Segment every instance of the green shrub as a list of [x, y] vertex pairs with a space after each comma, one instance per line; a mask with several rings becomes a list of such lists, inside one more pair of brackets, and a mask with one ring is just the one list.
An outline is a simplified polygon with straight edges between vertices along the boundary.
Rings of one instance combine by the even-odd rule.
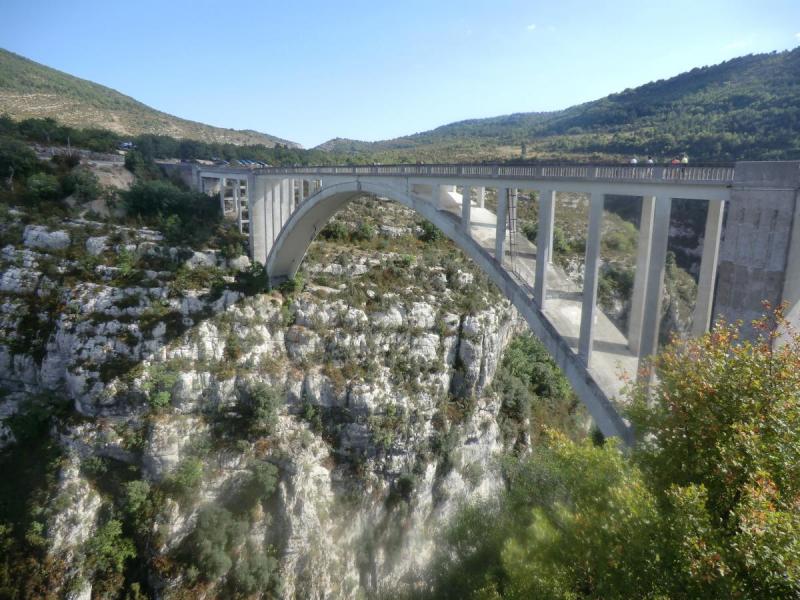
[[124, 487], [124, 493], [123, 506], [126, 513], [134, 518], [138, 518], [148, 510], [150, 499], [150, 485], [147, 481], [141, 480], [136, 480], [125, 483]]
[[268, 287], [268, 278], [265, 266], [255, 262], [253, 262], [248, 270], [237, 274], [236, 279], [235, 289], [248, 296], [264, 292]]
[[143, 383], [141, 387], [147, 394], [149, 404], [154, 408], [161, 409], [168, 407], [171, 401], [171, 397], [172, 389], [177, 381], [178, 377], [178, 373], [172, 370], [166, 365], [162, 363], [153, 363], [148, 370], [148, 377]]
[[242, 415], [249, 423], [249, 430], [255, 435], [268, 435], [273, 432], [278, 422], [278, 414], [285, 401], [285, 395], [280, 389], [259, 382], [252, 385], [243, 396]]
[[194, 532], [189, 538], [186, 550], [187, 560], [197, 568], [202, 577], [208, 581], [216, 581], [226, 575], [233, 565], [233, 561], [231, 557], [232, 551], [243, 542], [248, 529], [248, 522], [235, 519], [231, 512], [224, 508], [214, 505], [209, 505], [200, 510]]
[[330, 222], [321, 230], [319, 236], [326, 240], [333, 241], [342, 241], [348, 239], [349, 235], [349, 232], [346, 226], [340, 221], [335, 220]]
[[201, 193], [182, 190], [171, 182], [159, 180], [145, 180], [138, 182], [127, 191], [122, 193], [122, 198], [128, 214], [142, 218], [160, 228], [171, 243], [201, 243], [212, 236], [222, 218], [219, 203], [216, 199]]
[[302, 277], [298, 275], [294, 277], [289, 278], [280, 284], [278, 288], [280, 292], [286, 296], [292, 296], [301, 291], [303, 287], [303, 281]]
[[61, 195], [61, 188], [58, 180], [55, 176], [45, 173], [40, 172], [32, 175], [27, 178], [26, 185], [29, 197], [34, 201], [49, 201], [56, 200]]
[[0, 180], [4, 183], [6, 179], [13, 173], [15, 181], [24, 181], [36, 171], [47, 167], [40, 163], [32, 149], [26, 144], [16, 140], [5, 137], [0, 137]]
[[426, 220], [419, 223], [422, 230], [421, 234], [419, 235], [419, 239], [427, 243], [435, 243], [444, 239], [444, 235], [442, 231], [432, 223]]
[[253, 544], [249, 542], [245, 551], [239, 556], [231, 574], [231, 579], [234, 590], [239, 593], [249, 595], [261, 591], [265, 591], [278, 584], [277, 571], [278, 564], [276, 559], [255, 548]]
[[115, 519], [110, 519], [88, 540], [84, 548], [86, 556], [86, 565], [90, 570], [111, 573], [122, 573], [127, 560], [137, 555], [135, 547], [131, 540], [122, 536], [122, 523]]
[[199, 487], [202, 481], [203, 475], [203, 464], [201, 460], [197, 458], [187, 458], [181, 462], [169, 476], [164, 479], [164, 487], [169, 494], [181, 500], [188, 500]]
[[242, 514], [248, 512], [256, 505], [269, 499], [275, 491], [279, 478], [278, 468], [267, 462], [256, 462], [250, 465], [250, 474], [231, 498], [227, 505], [234, 514]]
[[66, 196], [73, 195], [78, 201], [87, 201], [92, 200], [100, 196], [101, 190], [98, 179], [92, 172], [85, 169], [76, 169], [65, 175], [61, 180], [62, 195]]
[[375, 227], [365, 221], [361, 221], [351, 235], [351, 239], [354, 241], [367, 241], [372, 240], [376, 234]]

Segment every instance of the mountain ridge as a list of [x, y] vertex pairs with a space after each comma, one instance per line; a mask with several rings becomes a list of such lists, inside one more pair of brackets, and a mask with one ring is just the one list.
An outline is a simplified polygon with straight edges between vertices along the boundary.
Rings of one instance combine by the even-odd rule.
[[[595, 154], [618, 155], [651, 153], [666, 156], [683, 151], [707, 159], [759, 159], [800, 157], [800, 50], [795, 50], [743, 56], [714, 65], [694, 68], [670, 78], [658, 80], [558, 111], [515, 113], [486, 118], [462, 120], [406, 136], [372, 142], [335, 138], [315, 147], [324, 151], [376, 155], [390, 161], [406, 158], [441, 159], [477, 159], [550, 158], [565, 154], [589, 156]], [[475, 147], [471, 149], [464, 145], [466, 139]], [[529, 156], [522, 156], [523, 143]]]
[[133, 98], [104, 85], [74, 76], [0, 48], [0, 114], [5, 113], [16, 119], [52, 117], [64, 125], [84, 128], [91, 127], [105, 129], [124, 135], [156, 134], [208, 142], [231, 143], [239, 145], [262, 144], [272, 147], [278, 144], [301, 148], [297, 143], [250, 129], [236, 130], [213, 126], [181, 118], [153, 108]]

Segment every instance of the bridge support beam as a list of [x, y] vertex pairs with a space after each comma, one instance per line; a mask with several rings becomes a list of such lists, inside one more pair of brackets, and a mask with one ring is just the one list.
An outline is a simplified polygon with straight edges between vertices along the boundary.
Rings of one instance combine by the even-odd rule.
[[653, 229], [643, 306], [643, 312], [639, 351], [639, 365], [641, 366], [642, 360], [657, 353], [658, 349], [659, 331], [661, 316], [661, 302], [669, 234], [671, 207], [671, 198], [667, 196], [659, 196], [655, 199], [653, 215]]
[[476, 188], [477, 192], [477, 200], [479, 208], [484, 209], [485, 207], [485, 187], [481, 186]]
[[637, 248], [637, 257], [628, 326], [628, 347], [638, 357], [641, 339], [643, 313], [653, 234], [653, 223], [655, 200], [655, 196], [644, 196], [642, 200]]
[[266, 178], [265, 177], [253, 177], [252, 189], [248, 190], [249, 213], [250, 219], [249, 236], [251, 255], [254, 262], [262, 265], [266, 264], [267, 254], [267, 235], [266, 231], [267, 213], [266, 199], [268, 187], [268, 182]]
[[704, 237], [696, 302], [693, 317], [692, 334], [699, 337], [708, 331], [713, 307], [713, 299], [720, 248], [724, 205], [722, 200], [709, 200]]
[[462, 228], [469, 236], [471, 232], [471, 192], [472, 188], [468, 186], [464, 186], [462, 196], [462, 223], [461, 221]]
[[304, 191], [305, 180], [299, 178], [298, 182], [299, 186], [298, 187], [298, 204], [302, 204], [305, 198], [305, 189]]
[[269, 252], [280, 230], [279, 219], [280, 189], [280, 182], [277, 180], [271, 180], [268, 184], [267, 203], [268, 207], [267, 216], [267, 247]]
[[495, 258], [501, 266], [504, 260], [507, 217], [508, 199], [508, 188], [502, 187], [496, 189], [497, 199], [496, 224], [495, 241]]
[[593, 347], [600, 251], [600, 246], [604, 204], [604, 195], [591, 192], [590, 197], [589, 224], [586, 247], [583, 292], [583, 298], [578, 349], [579, 358], [589, 367]]
[[226, 188], [226, 178], [221, 176], [219, 185], [220, 189], [220, 207], [224, 218], [226, 212], [225, 200]]
[[539, 207], [536, 252], [536, 271], [534, 285], [534, 299], [541, 309], [545, 307], [547, 292], [547, 272], [552, 259], [553, 234], [554, 226], [556, 192], [552, 190], [539, 190]]
[[291, 185], [292, 181], [289, 179], [282, 179], [280, 183], [280, 202], [279, 219], [277, 225], [276, 238], [278, 233], [288, 219], [291, 211], [291, 200], [290, 196], [291, 192]]

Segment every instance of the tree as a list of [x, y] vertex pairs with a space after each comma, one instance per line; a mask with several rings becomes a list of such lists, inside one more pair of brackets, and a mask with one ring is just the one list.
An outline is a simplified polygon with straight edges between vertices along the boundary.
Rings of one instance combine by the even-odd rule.
[[528, 457], [511, 461], [507, 468], [508, 490], [501, 498], [464, 510], [448, 533], [445, 546], [431, 568], [430, 598], [686, 598], [776, 599], [800, 597], [800, 339], [778, 310], [756, 324], [760, 337], [754, 341], [739, 340], [738, 326], [720, 323], [703, 338], [671, 344], [652, 363], [658, 382], [650, 392], [642, 385], [631, 386], [633, 420], [639, 438], [637, 447], [626, 455], [613, 443], [597, 446], [587, 441], [575, 444], [556, 432]]
[[55, 176], [45, 173], [36, 173], [28, 177], [26, 184], [28, 189], [29, 196], [35, 201], [44, 201], [57, 199], [61, 190], [59, 182]]
[[635, 457], [660, 500], [673, 509], [684, 508], [688, 502], [695, 504], [695, 517], [707, 525], [695, 532], [694, 549], [690, 566], [710, 582], [724, 580], [738, 597], [765, 598], [796, 597], [800, 592], [800, 395], [800, 337], [786, 321], [781, 307], [754, 324], [759, 334], [755, 341], [740, 340], [737, 325], [718, 323], [712, 332], [698, 339], [671, 345], [652, 364], [659, 378], [650, 403], [642, 386], [635, 387], [633, 417], [640, 439]]

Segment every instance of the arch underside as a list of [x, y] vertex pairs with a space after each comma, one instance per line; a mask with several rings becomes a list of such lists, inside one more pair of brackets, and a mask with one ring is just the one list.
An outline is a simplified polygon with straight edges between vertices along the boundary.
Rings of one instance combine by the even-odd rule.
[[460, 221], [452, 214], [441, 211], [428, 199], [408, 194], [403, 188], [355, 180], [326, 187], [303, 202], [290, 217], [278, 235], [267, 259], [267, 272], [273, 285], [295, 275], [311, 243], [333, 215], [351, 201], [366, 195], [388, 198], [410, 208], [435, 225], [478, 265], [524, 317], [533, 333], [541, 340], [557, 364], [565, 374], [579, 398], [586, 406], [601, 431], [607, 436], [618, 436], [626, 443], [632, 443], [632, 433], [630, 427], [620, 416], [615, 407], [595, 381], [590, 372], [533, 301], [519, 280], [506, 269], [462, 228]]

